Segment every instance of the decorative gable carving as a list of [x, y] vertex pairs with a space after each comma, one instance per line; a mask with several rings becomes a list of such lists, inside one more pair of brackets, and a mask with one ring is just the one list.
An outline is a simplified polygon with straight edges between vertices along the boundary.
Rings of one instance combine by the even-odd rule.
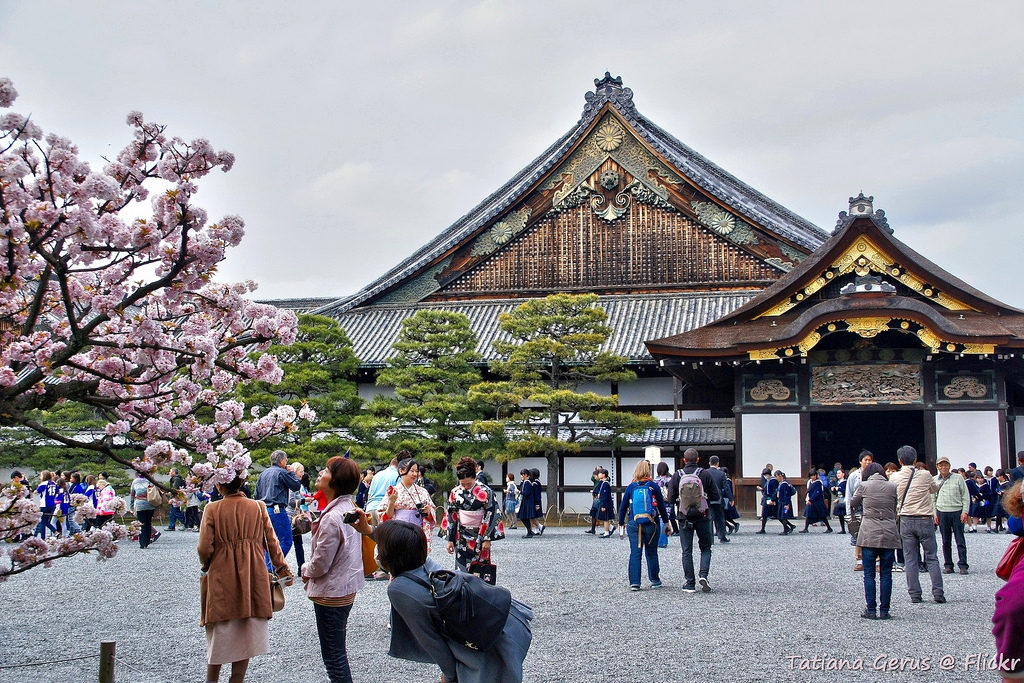
[[802, 288], [758, 317], [776, 317], [785, 313], [824, 287], [835, 278], [852, 273], [861, 276], [865, 276], [875, 273], [904, 285], [928, 300], [950, 310], [958, 311], [974, 310], [969, 306], [939, 289], [930, 282], [926, 275], [919, 275], [906, 267], [893, 257], [868, 236], [861, 236], [835, 258], [827, 268]]

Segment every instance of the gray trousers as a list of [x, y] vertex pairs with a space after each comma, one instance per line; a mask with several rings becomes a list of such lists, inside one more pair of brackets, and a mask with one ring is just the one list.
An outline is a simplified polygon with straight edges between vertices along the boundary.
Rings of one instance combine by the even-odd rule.
[[943, 581], [940, 567], [937, 557], [937, 545], [933, 517], [922, 517], [900, 516], [900, 528], [904, 554], [906, 559], [905, 572], [909, 595], [913, 598], [920, 598], [922, 594], [919, 572], [919, 547], [924, 553], [924, 559], [930, 578], [933, 598], [944, 597]]

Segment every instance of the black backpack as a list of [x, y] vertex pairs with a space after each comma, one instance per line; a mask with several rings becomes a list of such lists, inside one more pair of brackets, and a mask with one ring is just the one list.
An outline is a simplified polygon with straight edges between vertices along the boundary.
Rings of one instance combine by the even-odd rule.
[[428, 589], [433, 597], [443, 633], [452, 639], [473, 649], [485, 651], [493, 647], [501, 635], [509, 615], [511, 603], [511, 594], [507, 588], [491, 585], [474, 575], [446, 570], [429, 572], [429, 583], [410, 573], [402, 574]]

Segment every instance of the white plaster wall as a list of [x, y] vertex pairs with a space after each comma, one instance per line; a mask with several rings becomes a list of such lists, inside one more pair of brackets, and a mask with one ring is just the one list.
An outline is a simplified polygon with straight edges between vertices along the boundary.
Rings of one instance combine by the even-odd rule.
[[999, 411], [941, 411], [935, 413], [936, 425], [936, 457], [946, 456], [950, 459], [952, 467], [966, 467], [969, 462], [975, 462], [982, 471], [986, 465], [998, 468], [1000, 464]]
[[630, 382], [623, 382], [618, 384], [620, 406], [653, 404], [671, 406], [673, 402], [672, 397], [673, 383], [671, 378], [640, 378]]
[[799, 480], [801, 475], [799, 414], [794, 413], [784, 414], [741, 414], [741, 442], [743, 467], [742, 477], [758, 478], [765, 464], [769, 462], [777, 469], [781, 469], [792, 482]]
[[393, 387], [387, 386], [379, 386], [375, 384], [367, 383], [360, 383], [358, 386], [358, 395], [365, 401], [370, 401], [374, 396], [381, 395], [392, 397], [396, 395]]

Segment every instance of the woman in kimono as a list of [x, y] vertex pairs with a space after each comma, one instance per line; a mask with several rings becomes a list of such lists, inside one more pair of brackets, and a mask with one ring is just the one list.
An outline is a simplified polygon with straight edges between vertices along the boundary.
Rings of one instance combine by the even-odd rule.
[[783, 525], [784, 529], [779, 535], [787, 535], [793, 532], [796, 527], [789, 520], [793, 518], [794, 514], [792, 501], [793, 497], [796, 493], [796, 489], [788, 481], [784, 472], [780, 470], [775, 470], [775, 478], [778, 483], [776, 494], [776, 514], [777, 518]]
[[476, 562], [490, 563], [490, 546], [492, 541], [504, 538], [504, 526], [501, 520], [497, 499], [492, 489], [476, 480], [476, 461], [464, 456], [454, 468], [459, 483], [450, 493], [442, 526], [442, 532], [447, 540], [447, 552], [454, 555], [459, 569], [467, 572], [470, 565]]
[[819, 475], [810, 479], [808, 483], [806, 498], [805, 521], [804, 529], [799, 533], [809, 533], [809, 524], [824, 523], [826, 529], [825, 533], [834, 533], [828, 521], [829, 513], [825, 487]]
[[399, 480], [394, 485], [388, 487], [385, 497], [386, 507], [381, 517], [382, 521], [388, 519], [400, 519], [420, 526], [426, 535], [429, 552], [436, 521], [436, 508], [428, 492], [416, 483], [420, 473], [418, 463], [412, 458], [405, 458], [398, 463]]
[[[441, 669], [442, 681], [457, 681], [461, 683], [517, 683], [523, 680], [523, 664], [532, 640], [530, 624], [534, 614], [529, 607], [513, 598], [504, 628], [494, 645], [486, 650], [475, 649], [447, 636], [440, 627], [436, 605], [429, 588], [429, 572], [440, 570], [439, 564], [428, 556], [423, 538], [413, 525], [396, 520], [382, 523], [373, 531], [382, 567], [395, 577], [386, 590], [391, 606], [391, 635], [389, 653], [393, 657], [417, 662], [434, 663]], [[469, 477], [475, 479], [475, 471]]]
[[611, 521], [614, 516], [614, 505], [611, 493], [611, 487], [607, 477], [607, 471], [602, 469], [598, 474], [596, 512], [596, 517], [598, 521], [602, 523], [605, 532], [599, 536], [602, 538], [607, 538], [611, 536], [614, 528]]
[[762, 534], [766, 534], [765, 529], [768, 519], [777, 517], [777, 495], [779, 482], [773, 475], [770, 469], [766, 468], [761, 475], [761, 491], [762, 495], [761, 506], [761, 529], [755, 533]]

